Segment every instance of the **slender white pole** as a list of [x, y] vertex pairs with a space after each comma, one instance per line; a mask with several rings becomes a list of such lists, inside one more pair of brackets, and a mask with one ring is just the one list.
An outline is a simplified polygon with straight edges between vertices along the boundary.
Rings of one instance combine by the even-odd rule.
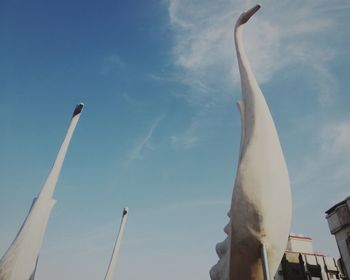
[[84, 105], [81, 103], [76, 106], [66, 134], [53, 166], [44, 185], [39, 194], [34, 200], [27, 216], [22, 226], [14, 240], [4, 255], [0, 260], [0, 280], [23, 280], [34, 279], [37, 262], [51, 211], [55, 203], [53, 195], [67, 150]]
[[125, 225], [127, 218], [128, 212], [128, 208], [124, 208], [120, 224], [119, 228], [118, 235], [110, 261], [107, 272], [105, 278], [105, 280], [112, 280], [116, 266], [122, 238], [123, 236]]
[[263, 268], [264, 280], [270, 280], [270, 271], [268, 263], [268, 259], [266, 247], [263, 243], [261, 246], [261, 255]]

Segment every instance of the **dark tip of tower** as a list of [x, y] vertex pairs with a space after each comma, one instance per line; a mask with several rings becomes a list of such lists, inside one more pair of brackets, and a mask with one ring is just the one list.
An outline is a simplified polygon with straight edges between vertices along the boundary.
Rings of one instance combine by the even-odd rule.
[[74, 113], [73, 111], [73, 116], [71, 117], [74, 117], [79, 114], [80, 114], [83, 109], [84, 105], [84, 103], [82, 103], [78, 104], [75, 108]]
[[123, 212], [123, 216], [125, 216], [128, 212], [128, 208], [126, 208], [128, 207], [124, 208]]
[[262, 6], [258, 4], [258, 5], [255, 6], [244, 13], [242, 18], [241, 19], [241, 24], [243, 24], [247, 22], [261, 7]]

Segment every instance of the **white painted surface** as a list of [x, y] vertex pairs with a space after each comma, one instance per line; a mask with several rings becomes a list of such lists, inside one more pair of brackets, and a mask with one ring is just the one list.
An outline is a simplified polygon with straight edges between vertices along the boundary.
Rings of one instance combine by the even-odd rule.
[[296, 236], [290, 235], [288, 239], [287, 250], [290, 251], [296, 252], [309, 253], [313, 254], [314, 252], [312, 244], [312, 239], [307, 237]]
[[78, 121], [80, 117], [80, 112], [72, 118], [64, 140], [58, 153], [56, 159], [47, 179], [37, 198], [35, 199], [23, 224], [16, 237], [0, 261], [0, 280], [29, 280], [35, 273], [37, 261], [50, 214], [55, 202], [53, 195], [61, 169], [69, 144]]
[[251, 279], [258, 280], [263, 279], [263, 273], [260, 250], [262, 243], [266, 246], [271, 279], [275, 275], [286, 247], [291, 223], [291, 198], [289, 177], [287, 168], [275, 126], [268, 107], [252, 71], [244, 49], [242, 34], [244, 25], [260, 6], [256, 6], [246, 12], [242, 13], [235, 26], [235, 42], [241, 78], [242, 95], [243, 101], [238, 102], [242, 121], [242, 132], [239, 161], [230, 211], [229, 210], [230, 221], [225, 230], [228, 234], [227, 240], [222, 244], [217, 246], [217, 250], [220, 260], [210, 271], [211, 279], [216, 280]]

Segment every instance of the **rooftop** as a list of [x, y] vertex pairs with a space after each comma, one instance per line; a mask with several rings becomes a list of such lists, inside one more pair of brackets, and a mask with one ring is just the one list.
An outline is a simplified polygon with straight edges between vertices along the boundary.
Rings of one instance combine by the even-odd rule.
[[350, 198], [350, 196], [347, 197], [343, 200], [340, 202], [336, 204], [325, 212], [327, 215], [328, 215], [333, 212], [336, 208], [344, 204], [346, 204], [347, 200], [349, 200]]

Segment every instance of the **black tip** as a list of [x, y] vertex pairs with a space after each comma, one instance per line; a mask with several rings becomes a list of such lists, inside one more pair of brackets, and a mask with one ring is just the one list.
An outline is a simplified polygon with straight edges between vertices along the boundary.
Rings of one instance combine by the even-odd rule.
[[79, 114], [80, 114], [83, 109], [84, 105], [85, 104], [81, 103], [76, 106], [74, 111], [73, 114], [72, 118]]
[[123, 211], [123, 216], [125, 216], [128, 212], [128, 211], [125, 207]]
[[241, 23], [242, 24], [246, 23], [261, 7], [262, 6], [258, 4], [258, 5], [255, 6], [242, 14]]

